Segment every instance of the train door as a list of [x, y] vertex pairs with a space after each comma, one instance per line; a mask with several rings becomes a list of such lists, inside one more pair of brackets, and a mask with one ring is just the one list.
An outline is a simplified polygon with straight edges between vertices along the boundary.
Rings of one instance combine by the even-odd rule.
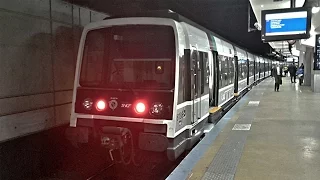
[[264, 61], [263, 65], [264, 77], [266, 77], [266, 61]]
[[258, 71], [259, 75], [258, 73], [258, 79], [259, 79], [263, 78], [261, 76], [261, 62], [259, 60], [258, 65]]
[[239, 67], [238, 56], [235, 56], [234, 59], [235, 59], [234, 64], [235, 62], [234, 66], [235, 64], [235, 69], [234, 84], [234, 93], [238, 93], [238, 88], [239, 74]]
[[213, 92], [212, 93], [212, 101], [211, 105], [216, 107], [217, 105], [218, 107], [218, 102], [219, 86], [219, 76], [220, 78], [219, 70], [219, 66], [218, 53], [216, 51], [212, 51], [213, 62], [212, 65], [213, 72], [212, 73], [212, 77], [211, 77], [213, 81], [212, 88]]
[[253, 66], [254, 70], [253, 68], [254, 77], [254, 83], [256, 80], [256, 60], [254, 60], [254, 65], [253, 63], [254, 67]]
[[250, 73], [250, 62], [248, 58], [246, 62], [247, 70], [247, 78], [246, 76], [247, 80], [247, 86], [249, 86], [250, 82], [249, 84], [250, 79], [249, 81]]
[[193, 113], [192, 120], [192, 124], [197, 122], [201, 115], [201, 104], [201, 85], [200, 87], [201, 81], [201, 75], [200, 60], [199, 53], [195, 47], [192, 48], [191, 61], [191, 73], [192, 71], [191, 78], [192, 96], [192, 104], [193, 102], [192, 111], [192, 115]]

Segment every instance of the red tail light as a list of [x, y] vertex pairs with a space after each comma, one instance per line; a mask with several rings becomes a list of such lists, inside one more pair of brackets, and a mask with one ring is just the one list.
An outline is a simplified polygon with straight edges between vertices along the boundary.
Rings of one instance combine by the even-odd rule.
[[135, 107], [135, 111], [139, 114], [144, 113], [146, 109], [146, 107], [144, 103], [142, 102], [138, 102]]
[[99, 111], [102, 111], [106, 109], [106, 102], [103, 100], [99, 100], [96, 105], [96, 109]]

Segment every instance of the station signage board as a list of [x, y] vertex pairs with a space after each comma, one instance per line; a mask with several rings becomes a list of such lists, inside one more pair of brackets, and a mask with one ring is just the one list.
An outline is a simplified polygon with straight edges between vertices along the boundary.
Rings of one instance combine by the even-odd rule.
[[279, 9], [265, 10], [261, 11], [261, 37], [263, 42], [279, 41], [286, 40], [290, 40], [307, 39], [310, 37], [311, 17], [311, 11], [306, 8], [288, 8], [284, 9]]
[[320, 34], [317, 34], [315, 39], [316, 39], [315, 46], [315, 50], [314, 65], [314, 70], [320, 70]]

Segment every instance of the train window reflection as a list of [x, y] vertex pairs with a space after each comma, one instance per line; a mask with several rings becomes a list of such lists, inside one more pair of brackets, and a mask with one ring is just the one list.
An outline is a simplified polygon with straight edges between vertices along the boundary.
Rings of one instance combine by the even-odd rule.
[[229, 85], [234, 83], [235, 70], [234, 67], [235, 69], [234, 62], [234, 58], [232, 57], [227, 58], [229, 59]]
[[89, 86], [96, 86], [101, 84], [102, 78], [104, 53], [105, 45], [104, 41], [105, 37], [104, 33], [100, 30], [90, 33], [88, 33], [86, 42], [84, 48], [83, 63], [81, 73], [81, 80], [79, 81], [85, 81], [85, 83]]
[[[168, 26], [148, 25], [128, 25], [124, 26], [117, 26], [91, 31], [87, 34], [83, 56], [80, 84], [83, 86], [99, 86], [111, 88], [131, 88], [168, 89], [172, 89], [174, 86], [175, 50], [175, 40], [173, 28]], [[94, 79], [95, 83], [89, 83]]]
[[249, 61], [249, 77], [250, 77], [254, 75], [254, 61]]

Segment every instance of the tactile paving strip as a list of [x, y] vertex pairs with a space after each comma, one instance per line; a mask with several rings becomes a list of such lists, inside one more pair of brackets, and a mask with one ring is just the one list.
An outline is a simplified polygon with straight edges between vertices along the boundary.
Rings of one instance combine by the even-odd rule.
[[[249, 131], [231, 131], [229, 136], [219, 150], [201, 180], [233, 180], [236, 172], [237, 166], [240, 160], [247, 136]], [[257, 106], [254, 106], [243, 108], [242, 112], [236, 122], [246, 124], [251, 124], [255, 116], [255, 114], [258, 108]]]
[[[233, 118], [236, 112], [241, 117], [237, 121], [237, 123], [241, 123], [246, 124], [248, 119], [253, 119], [254, 117], [250, 110], [255, 113], [257, 107], [248, 106], [249, 99], [255, 101], [260, 100], [261, 92], [265, 92], [265, 88], [261, 88], [261, 90], [253, 90], [249, 92], [243, 97], [241, 99], [227, 114], [223, 116], [219, 123], [205, 136], [203, 140], [199, 142], [199, 143], [187, 156], [174, 170], [166, 179], [167, 180], [187, 179], [191, 177], [190, 174], [192, 174], [192, 170], [203, 156], [215, 140], [218, 135], [229, 121], [229, 120]], [[209, 179], [231, 179], [234, 177], [234, 173], [232, 174], [221, 174], [208, 171], [206, 176]], [[256, 94], [255, 91], [260, 91]]]
[[236, 131], [238, 132], [233, 131], [233, 132], [230, 136], [222, 146], [216, 155], [203, 177], [202, 180], [232, 180], [236, 171], [237, 165], [239, 161], [242, 154], [242, 152], [247, 136], [247, 131]]
[[213, 179], [217, 180], [215, 179], [220, 180], [230, 180], [231, 178], [231, 180], [235, 177], [234, 176], [233, 174], [220, 174], [208, 172], [207, 171], [208, 175], [209, 176], [206, 176], [205, 180], [213, 180]]

